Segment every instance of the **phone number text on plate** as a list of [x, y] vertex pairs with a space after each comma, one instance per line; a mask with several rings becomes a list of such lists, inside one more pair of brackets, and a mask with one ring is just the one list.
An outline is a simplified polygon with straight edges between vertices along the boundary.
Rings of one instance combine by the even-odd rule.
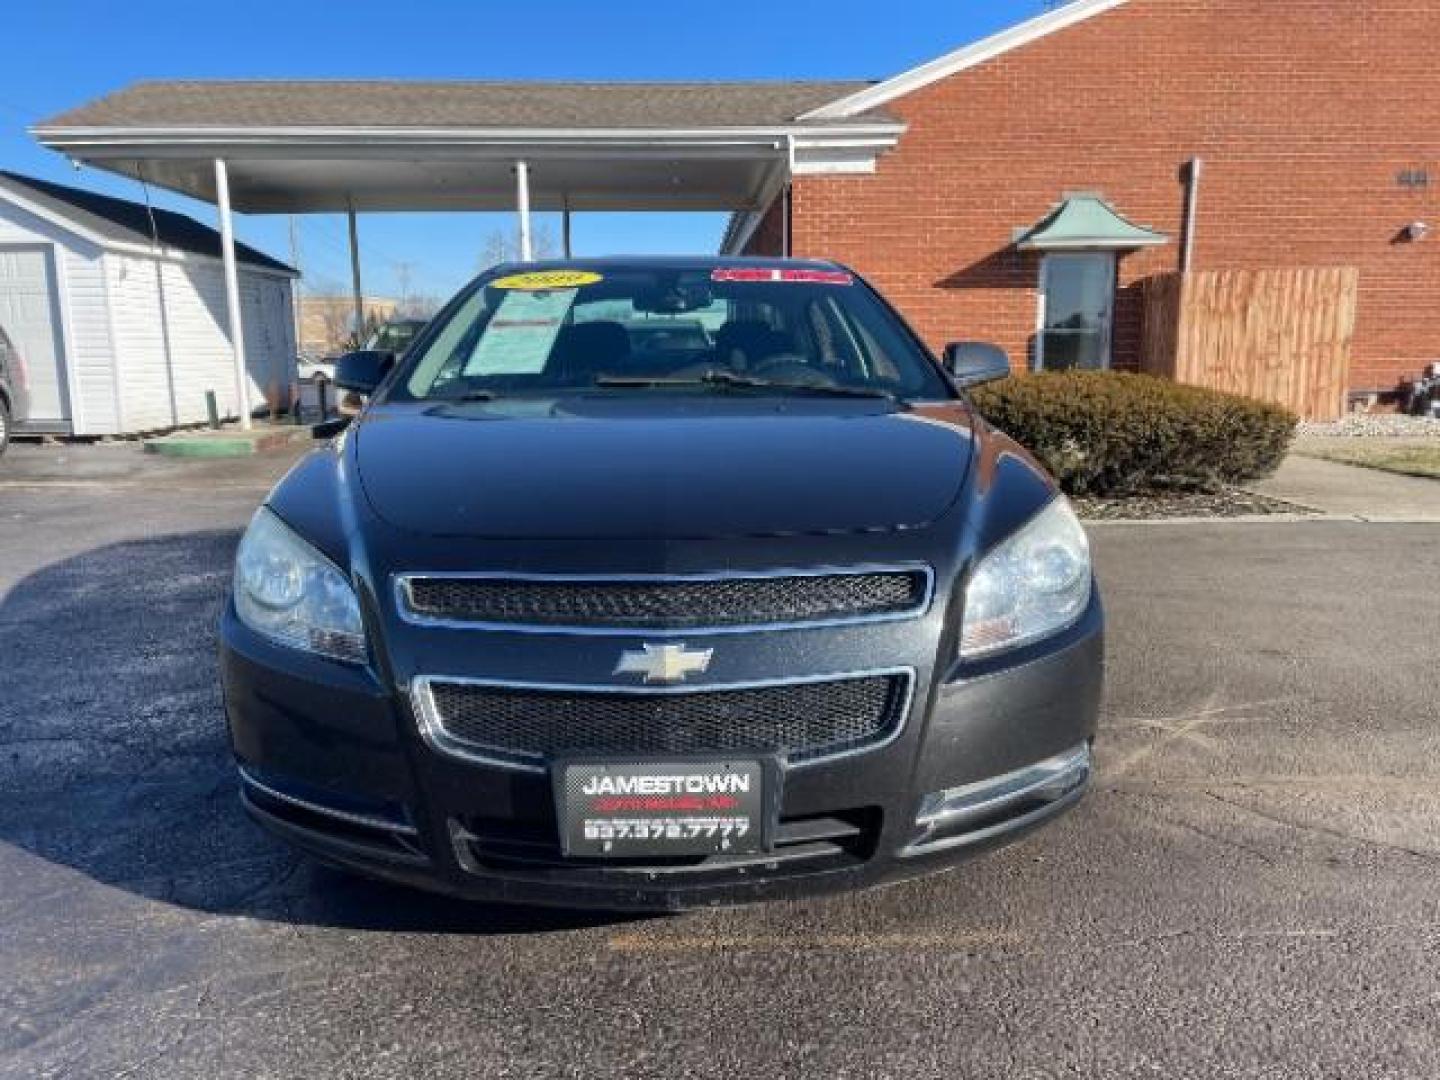
[[712, 839], [724, 841], [741, 839], [750, 832], [751, 826], [749, 819], [741, 817], [606, 819], [585, 819], [583, 825], [585, 839], [597, 841], [646, 841]]

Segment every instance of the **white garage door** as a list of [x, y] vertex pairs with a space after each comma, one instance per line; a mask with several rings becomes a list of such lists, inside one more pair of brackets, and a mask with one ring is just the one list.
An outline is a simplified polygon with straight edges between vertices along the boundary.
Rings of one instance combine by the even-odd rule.
[[0, 325], [23, 359], [29, 391], [30, 406], [26, 420], [48, 422], [69, 420], [69, 412], [60, 329], [58, 299], [52, 263], [52, 250], [48, 246], [0, 246]]

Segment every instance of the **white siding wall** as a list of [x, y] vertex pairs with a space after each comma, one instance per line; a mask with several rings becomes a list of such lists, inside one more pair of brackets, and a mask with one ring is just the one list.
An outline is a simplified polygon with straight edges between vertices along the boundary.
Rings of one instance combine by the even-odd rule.
[[[181, 261], [103, 251], [100, 247], [0, 197], [0, 243], [52, 244], [64, 331], [63, 352], [72, 387], [70, 401], [75, 434], [136, 433], [203, 421], [206, 417], [205, 390], [215, 389], [222, 415], [239, 415], [228, 336], [222, 266], [218, 260], [194, 257]], [[240, 266], [240, 284], [252, 407], [263, 408], [267, 392], [283, 391], [295, 379], [291, 281]]]
[[114, 358], [104, 286], [104, 255], [99, 247], [7, 201], [0, 198], [0, 243], [45, 243], [54, 245], [56, 274], [65, 336], [62, 347], [71, 385], [71, 417], [75, 434], [111, 434], [121, 430], [117, 415]]
[[88, 254], [77, 248], [65, 250], [62, 271], [62, 305], [68, 304], [66, 315], [71, 338], [69, 361], [74, 364], [74, 376], [79, 392], [79, 401], [72, 403], [75, 435], [115, 434], [121, 431], [121, 419], [118, 413], [118, 386], [104, 278], [104, 257], [97, 249]]
[[[106, 258], [117, 339], [121, 358], [125, 427], [133, 433], [204, 421], [206, 391], [214, 389], [222, 416], [237, 416], [238, 410], [228, 333], [221, 263], [206, 259], [176, 261], [110, 253]], [[280, 372], [293, 372], [293, 356], [288, 335], [266, 331], [267, 324], [288, 314], [289, 281], [241, 271], [241, 298], [252, 407], [263, 406], [267, 385], [275, 383]]]

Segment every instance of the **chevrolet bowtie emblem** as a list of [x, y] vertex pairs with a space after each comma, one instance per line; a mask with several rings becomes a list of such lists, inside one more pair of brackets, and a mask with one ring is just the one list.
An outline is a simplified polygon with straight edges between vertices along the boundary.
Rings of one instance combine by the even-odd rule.
[[680, 683], [690, 675], [707, 671], [714, 650], [691, 650], [682, 644], [670, 644], [659, 646], [646, 644], [640, 651], [624, 651], [615, 669], [615, 674], [643, 675], [645, 683]]

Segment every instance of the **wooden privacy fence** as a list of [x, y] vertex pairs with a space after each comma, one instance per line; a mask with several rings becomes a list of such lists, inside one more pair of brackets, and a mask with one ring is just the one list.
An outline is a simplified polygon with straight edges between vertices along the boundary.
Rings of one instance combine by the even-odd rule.
[[1296, 268], [1276, 270], [1173, 273], [1145, 280], [1143, 290], [1145, 311], [1142, 370], [1180, 382], [1253, 397], [1283, 405], [1306, 419], [1335, 419], [1344, 414], [1355, 322], [1359, 272], [1353, 268]]

